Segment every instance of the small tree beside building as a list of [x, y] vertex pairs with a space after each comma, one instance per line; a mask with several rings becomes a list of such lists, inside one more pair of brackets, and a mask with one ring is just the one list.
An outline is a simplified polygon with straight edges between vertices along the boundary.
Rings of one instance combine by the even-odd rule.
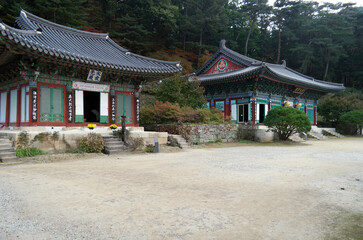
[[308, 132], [311, 130], [311, 122], [307, 116], [304, 112], [291, 107], [276, 107], [276, 108], [269, 110], [267, 115], [264, 121], [264, 125], [269, 127], [270, 131], [275, 132], [278, 136], [280, 140], [287, 140], [291, 135], [295, 133]]

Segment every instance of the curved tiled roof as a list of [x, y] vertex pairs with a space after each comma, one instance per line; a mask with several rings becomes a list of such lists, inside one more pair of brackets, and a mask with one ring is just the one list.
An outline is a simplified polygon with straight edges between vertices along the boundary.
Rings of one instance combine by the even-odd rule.
[[[199, 69], [197, 70], [195, 74], [198, 80], [204, 83], [216, 82], [216, 81], [220, 82], [227, 81], [234, 78], [241, 77], [254, 71], [259, 70], [275, 77], [279, 80], [288, 84], [292, 84], [311, 88], [327, 92], [335, 92], [344, 91], [345, 89], [343, 84], [334, 83], [323, 81], [318, 80], [295, 71], [287, 67], [285, 63], [283, 64], [272, 64], [263, 62], [247, 57], [232, 50], [227, 48], [225, 45], [225, 40], [221, 40], [220, 48], [208, 62]], [[236, 62], [248, 67], [241, 69], [232, 71], [224, 73], [212, 74], [205, 75], [201, 74], [210, 68], [214, 63], [218, 57], [222, 54], [229, 57]]]
[[172, 62], [153, 59], [129, 52], [128, 50], [119, 46], [106, 33], [95, 33], [83, 31], [57, 24], [34, 15], [22, 9], [16, 21], [20, 29], [13, 28], [3, 23], [0, 23], [0, 31], [1, 35], [11, 41], [40, 53], [89, 65], [97, 67], [113, 69], [123, 72], [128, 72], [154, 74], [167, 74], [180, 72], [182, 68], [179, 62]]

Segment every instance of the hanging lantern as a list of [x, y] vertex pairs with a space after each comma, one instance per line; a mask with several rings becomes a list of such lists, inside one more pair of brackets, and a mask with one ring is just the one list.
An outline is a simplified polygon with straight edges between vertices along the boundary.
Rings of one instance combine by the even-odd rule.
[[298, 103], [297, 103], [296, 107], [300, 108], [301, 106], [302, 108], [302, 104], [300, 102]]

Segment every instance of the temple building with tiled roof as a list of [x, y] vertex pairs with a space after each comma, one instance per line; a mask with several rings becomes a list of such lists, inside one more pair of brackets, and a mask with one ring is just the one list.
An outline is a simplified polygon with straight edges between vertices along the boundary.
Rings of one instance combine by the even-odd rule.
[[242, 123], [262, 124], [268, 110], [278, 106], [291, 106], [305, 112], [314, 126], [317, 122], [317, 109], [318, 99], [327, 93], [344, 91], [345, 87], [341, 84], [327, 82], [318, 80], [295, 71], [287, 67], [285, 61], [281, 64], [272, 64], [256, 60], [240, 54], [230, 49], [225, 46], [225, 39], [220, 42], [220, 49], [200, 68], [195, 73], [190, 76], [190, 81], [199, 81], [204, 88], [209, 107], [213, 108], [216, 107], [223, 111], [226, 116], [231, 116], [233, 122]]
[[7, 127], [36, 126], [85, 126], [89, 123], [96, 123], [100, 126], [109, 126], [109, 124], [121, 124], [121, 117], [126, 116], [127, 126], [138, 126], [139, 118], [138, 114], [139, 106], [138, 93], [140, 84], [151, 79], [158, 79], [178, 73], [182, 70], [181, 63], [158, 60], [132, 53], [114, 42], [107, 34], [86, 32], [54, 23], [34, 15], [22, 9], [16, 20], [17, 29], [4, 24], [0, 19], [0, 124]]

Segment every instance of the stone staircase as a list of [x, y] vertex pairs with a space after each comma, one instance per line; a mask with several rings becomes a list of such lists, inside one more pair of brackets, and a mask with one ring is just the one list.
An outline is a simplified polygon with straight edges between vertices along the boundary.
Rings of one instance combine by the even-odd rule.
[[307, 133], [310, 138], [313, 138], [319, 140], [323, 140], [328, 139], [328, 137], [320, 133], [312, 131], [311, 131]]
[[322, 131], [324, 134], [334, 136], [339, 138], [343, 138], [344, 136], [336, 132], [329, 129], [323, 129]]
[[298, 133], [296, 133], [292, 135], [289, 137], [289, 141], [290, 140], [294, 142], [301, 142], [306, 141], [304, 139], [300, 137]]
[[127, 148], [120, 138], [116, 136], [110, 135], [105, 135], [107, 136], [102, 136], [104, 140], [105, 148], [105, 152], [110, 155], [117, 154], [124, 152], [128, 149]]
[[11, 163], [16, 162], [18, 161], [18, 157], [17, 157], [13, 147], [12, 146], [10, 140], [6, 138], [0, 138], [0, 163]]
[[189, 145], [186, 141], [181, 135], [168, 134], [168, 140], [173, 144], [171, 145], [176, 145], [180, 147], [182, 149], [187, 149], [191, 147]]

